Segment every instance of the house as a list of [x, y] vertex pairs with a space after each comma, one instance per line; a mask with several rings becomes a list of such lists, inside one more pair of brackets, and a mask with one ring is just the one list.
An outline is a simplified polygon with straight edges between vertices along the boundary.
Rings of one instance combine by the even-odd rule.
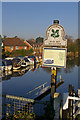
[[19, 50], [23, 49], [28, 50], [33, 47], [31, 45], [30, 46], [28, 42], [26, 42], [19, 38], [15, 37], [13, 38], [4, 38], [4, 50], [5, 52], [8, 51], [10, 52], [14, 50]]
[[32, 47], [35, 55], [39, 55], [42, 54], [43, 43], [36, 43], [34, 39], [33, 39], [29, 41], [27, 41]]
[[28, 49], [31, 49], [32, 47], [25, 39], [24, 43], [28, 46]]

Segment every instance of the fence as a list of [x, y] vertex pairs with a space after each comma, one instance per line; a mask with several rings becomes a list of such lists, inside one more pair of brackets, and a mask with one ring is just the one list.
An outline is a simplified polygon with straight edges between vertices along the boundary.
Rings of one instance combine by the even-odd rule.
[[6, 119], [15, 118], [15, 119], [18, 118], [16, 119], [21, 118], [19, 119], [24, 118], [25, 119], [26, 118], [30, 118], [28, 117], [33, 118], [35, 117], [35, 115], [33, 111], [33, 106], [34, 100], [33, 99], [29, 99], [21, 97], [14, 96], [8, 95], [6, 95]]
[[5, 106], [6, 110], [6, 114], [3, 114], [7, 117], [5, 118], [9, 120], [14, 119], [19, 119], [20, 120], [25, 119], [23, 120], [28, 119], [26, 120], [31, 119], [33, 119], [34, 120], [36, 116], [38, 118], [40, 116], [44, 114], [45, 114], [45, 112], [44, 108], [46, 108], [49, 103], [50, 105], [50, 102], [48, 101], [43, 102], [45, 101], [43, 101], [35, 100], [22, 97], [14, 96], [10, 95], [6, 95], [6, 101]]
[[[34, 113], [34, 109], [32, 108], [35, 108], [36, 111], [40, 111], [38, 112], [40, 116], [42, 114], [42, 110], [43, 112], [45, 107], [45, 110], [50, 108], [51, 109], [53, 109], [53, 102], [50, 101], [51, 102], [47, 101], [43, 102], [44, 101], [40, 101], [37, 99], [32, 99], [21, 97], [9, 95], [6, 95], [6, 99], [5, 97], [6, 102], [5, 107], [6, 105], [5, 109], [6, 107], [6, 119], [8, 119], [8, 120], [13, 118], [16, 119], [20, 119], [18, 118], [22, 119], [26, 119], [30, 118], [34, 119], [36, 115], [35, 113], [37, 112]], [[28, 92], [25, 94], [29, 94], [31, 93], [38, 89], [42, 88], [43, 89], [39, 92], [39, 96], [40, 95], [44, 93], [49, 89], [51, 89], [51, 87], [49, 86], [45, 86], [49, 83], [47, 82], [45, 82], [45, 83]], [[61, 84], [63, 81], [63, 79], [59, 79], [61, 80], [57, 82], [60, 82], [56, 84], [57, 88], [59, 85], [57, 84]], [[35, 107], [34, 107], [34, 103], [36, 103]], [[55, 99], [51, 100], [53, 101]], [[49, 106], [48, 108], [46, 107]], [[45, 111], [44, 113], [46, 113]], [[50, 114], [52, 114], [51, 112]], [[54, 113], [54, 110], [53, 111]]]

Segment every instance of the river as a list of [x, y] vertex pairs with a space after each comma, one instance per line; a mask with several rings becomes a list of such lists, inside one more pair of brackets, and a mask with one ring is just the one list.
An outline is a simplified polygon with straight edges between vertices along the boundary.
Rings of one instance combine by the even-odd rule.
[[[41, 89], [41, 88], [34, 91], [30, 93], [27, 93], [32, 90], [33, 90], [37, 87], [47, 82], [47, 84], [45, 84], [45, 86], [50, 85], [51, 79], [51, 68], [44, 68], [40, 65], [38, 64], [35, 66], [30, 66], [26, 68], [16, 71], [5, 71], [7, 72], [3, 73], [2, 78], [2, 93], [4, 97], [6, 94], [16, 96], [22, 96], [26, 98], [30, 98], [32, 99], [36, 97], [37, 97], [38, 94]], [[78, 58], [67, 59], [67, 64], [66, 68], [57, 68], [57, 81], [61, 78], [59, 77], [60, 75], [63, 80], [64, 78], [64, 83], [59, 86], [56, 90], [56, 92], [61, 94], [63, 97], [63, 93], [65, 93], [69, 91], [69, 85], [70, 83], [73, 87], [74, 85], [74, 89], [77, 93], [77, 91], [80, 87], [79, 85], [80, 85], [78, 76], [79, 78], [78, 72], [79, 74], [79, 67]], [[40, 107], [39, 105], [35, 108], [36, 110], [34, 111], [38, 111], [39, 115], [42, 115], [44, 112], [43, 107]], [[50, 101], [50, 94], [47, 95], [47, 96], [42, 99], [42, 101]], [[3, 103], [4, 105], [4, 102]]]

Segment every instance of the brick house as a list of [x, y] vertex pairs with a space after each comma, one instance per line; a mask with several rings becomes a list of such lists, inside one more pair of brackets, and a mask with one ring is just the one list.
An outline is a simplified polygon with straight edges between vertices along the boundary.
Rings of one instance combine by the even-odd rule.
[[23, 49], [28, 50], [33, 47], [26, 41], [26, 42], [19, 38], [4, 38], [4, 50], [5, 52], [8, 51], [10, 52], [14, 50], [19, 50]]
[[42, 54], [43, 43], [36, 43], [33, 39], [27, 42], [32, 46], [32, 47], [35, 54], [35, 55], [39, 55]]

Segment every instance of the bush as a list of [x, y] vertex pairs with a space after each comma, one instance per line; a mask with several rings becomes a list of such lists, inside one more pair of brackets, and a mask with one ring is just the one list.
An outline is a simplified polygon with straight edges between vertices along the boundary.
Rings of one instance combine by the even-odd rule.
[[4, 53], [7, 55], [11, 57], [17, 56], [21, 56], [32, 55], [33, 51], [32, 47], [30, 50], [26, 50], [22, 49], [21, 50], [17, 50], [10, 52]]
[[7, 51], [2, 53], [4, 54], [2, 55], [6, 55], [4, 56], [9, 57], [11, 53], [12, 52]]

